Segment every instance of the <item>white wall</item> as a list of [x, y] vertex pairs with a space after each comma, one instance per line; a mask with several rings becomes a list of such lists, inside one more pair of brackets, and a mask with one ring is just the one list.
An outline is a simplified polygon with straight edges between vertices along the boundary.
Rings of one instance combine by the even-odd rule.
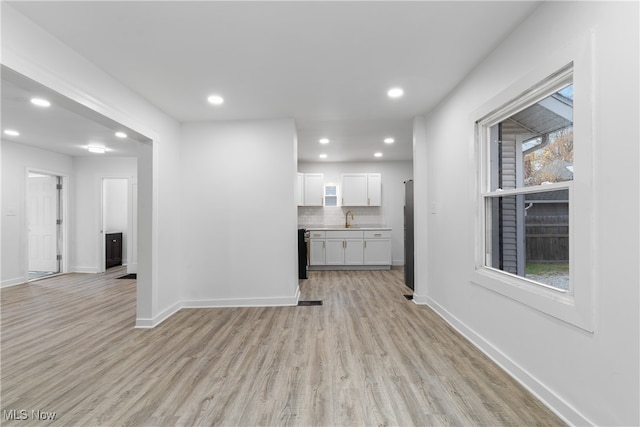
[[179, 208], [183, 226], [183, 247], [181, 261], [185, 267], [182, 282], [190, 285], [185, 290], [185, 306], [199, 306], [296, 304], [298, 288], [297, 259], [297, 229], [295, 187], [296, 164], [295, 125], [292, 119], [258, 121], [202, 122], [184, 124], [182, 133], [183, 189]]
[[[639, 173], [638, 91], [639, 59], [638, 2], [548, 2], [543, 4], [438, 106], [426, 116], [426, 136], [416, 139], [416, 188], [427, 189], [427, 200], [417, 205], [416, 221], [421, 221], [416, 239], [428, 244], [416, 260], [416, 292], [419, 301], [426, 301], [443, 316], [572, 424], [639, 425], [639, 284]], [[585, 250], [593, 254], [594, 265], [575, 265], [578, 270], [591, 269], [595, 286], [594, 332], [589, 332], [474, 284], [470, 280], [475, 271], [477, 164], [474, 142], [474, 113], [497, 95], [525, 76], [543, 66], [550, 53], [571, 47], [577, 37], [594, 41], [593, 62], [586, 71], [593, 74], [594, 103], [586, 108], [593, 108], [593, 201], [592, 223], [580, 234], [591, 234], [594, 246]]]
[[128, 192], [128, 179], [118, 178], [106, 178], [104, 182], [103, 194], [104, 212], [103, 220], [105, 233], [120, 232], [126, 231], [128, 222]]
[[[71, 157], [7, 141], [2, 139], [0, 149], [2, 153], [2, 186], [1, 190], [2, 206], [1, 210], [2, 220], [2, 235], [1, 286], [8, 286], [23, 283], [28, 279], [26, 192], [27, 169], [38, 170], [69, 178], [67, 182], [72, 181], [73, 167]], [[73, 213], [67, 213], [64, 217], [69, 225], [67, 229], [68, 235], [64, 238], [69, 239], [73, 233]], [[68, 199], [72, 203], [73, 193], [65, 189]]]
[[[299, 162], [298, 167], [298, 172], [305, 173], [324, 173], [325, 184], [334, 183], [341, 186], [341, 173], [381, 173], [382, 179], [382, 207], [340, 208], [306, 207], [298, 207], [298, 222], [300, 226], [336, 226], [343, 222], [347, 209], [355, 212], [353, 223], [361, 225], [382, 225], [392, 228], [392, 261], [394, 265], [404, 265], [404, 182], [413, 178], [413, 163], [409, 161], [380, 161], [378, 162]], [[324, 217], [325, 224], [308, 223], [308, 217]], [[337, 210], [341, 211], [337, 222], [331, 213]]]
[[64, 95], [150, 138], [153, 142], [140, 145], [138, 153], [138, 180], [139, 212], [138, 229], [139, 261], [137, 288], [137, 325], [142, 326], [151, 326], [158, 323], [180, 297], [180, 287], [181, 269], [174, 261], [180, 252], [180, 225], [179, 204], [175, 202], [180, 198], [179, 155], [180, 125], [154, 106], [36, 25], [3, 1], [2, 6], [2, 63], [12, 69], [59, 92]]

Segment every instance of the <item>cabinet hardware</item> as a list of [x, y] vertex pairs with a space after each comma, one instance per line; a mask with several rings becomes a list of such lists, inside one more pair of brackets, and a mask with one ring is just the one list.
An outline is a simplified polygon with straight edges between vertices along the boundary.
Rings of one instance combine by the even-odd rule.
[[366, 243], [367, 243], [365, 239], [364, 244], [364, 248], [366, 248]]
[[370, 202], [370, 198], [368, 198], [368, 205], [372, 204]]
[[374, 234], [374, 236], [378, 237], [383, 235], [381, 234], [376, 234], [378, 233]]

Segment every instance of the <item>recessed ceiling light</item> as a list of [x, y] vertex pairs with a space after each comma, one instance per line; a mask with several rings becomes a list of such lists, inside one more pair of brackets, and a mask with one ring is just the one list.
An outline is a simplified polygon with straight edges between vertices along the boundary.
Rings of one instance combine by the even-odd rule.
[[391, 144], [395, 142], [394, 138], [385, 138], [384, 141], [384, 143], [389, 144]]
[[323, 154], [325, 153], [321, 154], [320, 153], [319, 158], [325, 159], [326, 157], [327, 159], [327, 154]]
[[30, 100], [32, 104], [42, 107], [48, 107], [52, 104], [47, 100], [42, 98], [33, 98]]
[[220, 105], [224, 103], [224, 99], [222, 96], [218, 95], [210, 95], [208, 98], [208, 102], [214, 105]]
[[87, 146], [87, 149], [89, 152], [103, 154], [106, 152], [106, 148], [103, 146], [92, 144], [91, 144]]
[[319, 143], [323, 144], [327, 144], [331, 141], [327, 138], [321, 138], [319, 141]]
[[384, 155], [380, 152], [377, 152], [373, 154], [375, 155], [373, 156], [377, 157], [381, 157]]
[[121, 138], [126, 138], [127, 136], [127, 134], [123, 132], [116, 132], [115, 135], [116, 137]]
[[401, 97], [404, 93], [403, 89], [399, 88], [393, 88], [388, 91], [388, 96], [392, 98], [396, 98]]
[[18, 131], [10, 129], [6, 129], [4, 132], [4, 134], [11, 136], [18, 136], [21, 134]]

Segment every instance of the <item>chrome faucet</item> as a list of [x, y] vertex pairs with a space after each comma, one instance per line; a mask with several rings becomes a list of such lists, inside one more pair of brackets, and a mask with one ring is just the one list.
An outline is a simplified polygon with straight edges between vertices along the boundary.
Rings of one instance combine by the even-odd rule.
[[350, 226], [348, 218], [349, 214], [351, 214], [351, 218], [352, 220], [354, 219], [354, 215], [352, 211], [350, 210], [346, 212], [345, 219], [345, 228], [349, 228]]

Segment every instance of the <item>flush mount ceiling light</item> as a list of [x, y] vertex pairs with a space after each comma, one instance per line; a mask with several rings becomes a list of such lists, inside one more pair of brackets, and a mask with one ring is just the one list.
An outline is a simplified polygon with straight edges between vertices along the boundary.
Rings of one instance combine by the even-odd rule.
[[373, 154], [375, 155], [373, 156], [377, 157], [381, 157], [384, 155], [380, 152], [377, 152]]
[[327, 144], [331, 141], [327, 138], [321, 138], [320, 140], [319, 138], [319, 143], [322, 144]]
[[42, 98], [33, 98], [29, 101], [33, 104], [37, 106], [44, 107], [48, 107], [52, 104], [47, 100]]
[[220, 105], [224, 103], [224, 99], [222, 96], [213, 94], [215, 95], [211, 95], [207, 98], [208, 102], [214, 105]]
[[18, 136], [21, 134], [18, 131], [10, 129], [6, 129], [4, 132], [4, 134], [11, 136]]
[[87, 150], [90, 152], [94, 153], [103, 154], [106, 152], [106, 148], [103, 146], [91, 144], [87, 146]]
[[393, 88], [388, 91], [388, 96], [392, 98], [397, 98], [403, 96], [404, 92], [402, 88]]
[[320, 153], [319, 158], [325, 159], [326, 157], [327, 159], [327, 154], [323, 154], [325, 153], [321, 154]]
[[391, 144], [395, 142], [394, 138], [385, 138], [384, 141], [384, 143], [389, 144]]
[[127, 136], [127, 134], [123, 132], [120, 131], [115, 133], [115, 136], [119, 138], [126, 138]]

